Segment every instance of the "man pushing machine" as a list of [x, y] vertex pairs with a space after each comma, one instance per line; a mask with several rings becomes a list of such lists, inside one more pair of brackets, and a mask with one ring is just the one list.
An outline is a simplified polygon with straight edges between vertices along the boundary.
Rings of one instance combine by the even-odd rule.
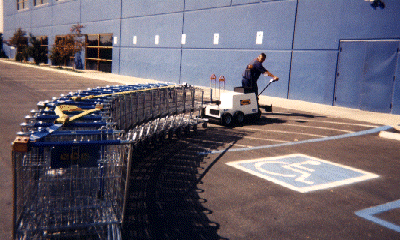
[[[242, 89], [243, 93], [250, 93], [254, 92], [256, 94], [257, 100], [257, 104], [260, 108], [259, 102], [258, 104], [259, 99], [258, 95], [259, 96], [271, 83], [279, 80], [279, 77], [276, 76], [263, 67], [262, 63], [265, 61], [266, 57], [265, 53], [261, 53], [260, 55], [249, 64], [247, 66], [242, 76]], [[261, 74], [263, 74], [272, 78], [268, 85], [265, 87], [261, 93], [258, 93], [258, 87], [257, 82]], [[272, 111], [272, 106], [264, 106], [265, 110], [268, 111]]]
[[242, 87], [245, 88], [250, 89], [250, 92], [254, 92], [257, 96], [259, 95], [258, 90], [257, 82], [259, 78], [260, 75], [263, 74], [273, 78], [272, 81], [274, 82], [279, 80], [279, 78], [271, 73], [266, 69], [263, 67], [262, 63], [265, 61], [266, 57], [265, 53], [261, 53], [260, 55], [249, 64], [247, 66], [243, 74], [242, 83]]
[[[258, 92], [257, 81], [260, 75], [263, 74], [273, 77], [261, 93], [273, 82], [279, 80], [279, 78], [275, 76], [265, 69], [262, 64], [265, 60], [266, 56], [263, 52], [256, 59], [247, 66], [245, 71], [243, 74], [242, 87], [235, 87], [233, 92], [226, 92], [222, 94], [219, 101], [215, 104], [206, 105], [202, 111], [202, 117], [219, 120], [222, 125], [229, 126], [233, 124], [241, 125], [244, 123], [245, 117], [249, 118], [253, 120], [258, 120], [261, 116], [261, 112], [258, 100]], [[267, 112], [272, 112], [272, 105], [264, 107]]]

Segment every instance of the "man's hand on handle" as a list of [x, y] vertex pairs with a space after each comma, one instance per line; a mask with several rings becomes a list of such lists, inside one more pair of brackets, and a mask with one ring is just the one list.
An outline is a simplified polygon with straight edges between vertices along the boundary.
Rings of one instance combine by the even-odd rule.
[[270, 79], [270, 83], [275, 82], [279, 80], [279, 77], [275, 76], [274, 75], [272, 79]]

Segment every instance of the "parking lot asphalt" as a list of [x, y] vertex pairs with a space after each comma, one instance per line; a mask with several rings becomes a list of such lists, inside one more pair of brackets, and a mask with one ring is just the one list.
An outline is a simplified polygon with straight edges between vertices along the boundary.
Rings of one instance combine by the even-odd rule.
[[[352, 133], [378, 128], [378, 126], [357, 122], [313, 116], [298, 116], [298, 112], [289, 112], [284, 111], [264, 115], [264, 124], [251, 125], [232, 130], [218, 127], [206, 130], [237, 137], [218, 149], [209, 151], [210, 160], [221, 157], [204, 180], [204, 197], [209, 200], [207, 207], [214, 210], [215, 221], [221, 223], [220, 234], [230, 239], [390, 239], [399, 237], [399, 233], [356, 216], [357, 211], [399, 199], [397, 162], [399, 154], [399, 143], [392, 140], [382, 139], [376, 134], [368, 134], [360, 136], [351, 136]], [[341, 172], [350, 167], [355, 171], [362, 170], [361, 175]], [[336, 139], [329, 136], [349, 136]], [[224, 152], [231, 143], [231, 148]], [[229, 223], [225, 227], [222, 223]]]
[[[261, 103], [273, 104], [273, 112], [263, 112], [260, 120], [229, 128], [212, 123], [184, 139], [175, 139], [160, 146], [154, 146], [137, 155], [137, 163], [132, 176], [128, 210], [130, 214], [123, 231], [125, 239], [396, 239], [400, 238], [400, 191], [398, 187], [400, 182], [400, 141], [379, 136], [383, 132], [392, 132], [400, 123], [400, 115], [391, 115], [262, 96]], [[0, 192], [0, 239], [10, 239], [12, 221], [12, 166], [10, 157], [11, 149], [10, 144], [14, 139], [24, 116], [41, 100], [50, 99], [64, 93], [98, 86], [151, 81], [110, 74], [91, 72], [76, 73], [69, 71], [52, 70], [0, 60], [0, 129], [1, 133], [0, 146]]]

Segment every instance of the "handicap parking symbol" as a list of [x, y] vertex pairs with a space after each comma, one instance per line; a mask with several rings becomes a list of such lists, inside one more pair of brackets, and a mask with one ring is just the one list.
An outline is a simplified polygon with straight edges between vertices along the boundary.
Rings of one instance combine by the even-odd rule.
[[278, 157], [264, 158], [231, 162], [226, 164], [251, 174], [275, 183], [293, 190], [303, 193], [335, 187], [367, 180], [380, 177], [378, 175], [354, 168], [301, 154], [294, 154]]

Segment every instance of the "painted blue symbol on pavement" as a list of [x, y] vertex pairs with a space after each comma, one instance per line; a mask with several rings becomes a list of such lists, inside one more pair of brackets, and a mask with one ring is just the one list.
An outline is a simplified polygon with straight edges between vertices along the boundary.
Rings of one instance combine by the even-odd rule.
[[273, 182], [293, 190], [298, 191], [303, 193], [318, 190], [340, 186], [379, 177], [378, 175], [350, 167], [301, 154], [293, 154], [280, 157], [270, 158], [265, 158], [250, 160], [238, 161], [227, 163], [228, 165]]
[[381, 219], [373, 215], [381, 214], [381, 213], [390, 211], [395, 209], [400, 208], [400, 200], [396, 200], [398, 201], [391, 202], [381, 205], [369, 208], [359, 211], [355, 212], [356, 215], [383, 226], [398, 232], [400, 232], [400, 226], [397, 225], [387, 221]]

